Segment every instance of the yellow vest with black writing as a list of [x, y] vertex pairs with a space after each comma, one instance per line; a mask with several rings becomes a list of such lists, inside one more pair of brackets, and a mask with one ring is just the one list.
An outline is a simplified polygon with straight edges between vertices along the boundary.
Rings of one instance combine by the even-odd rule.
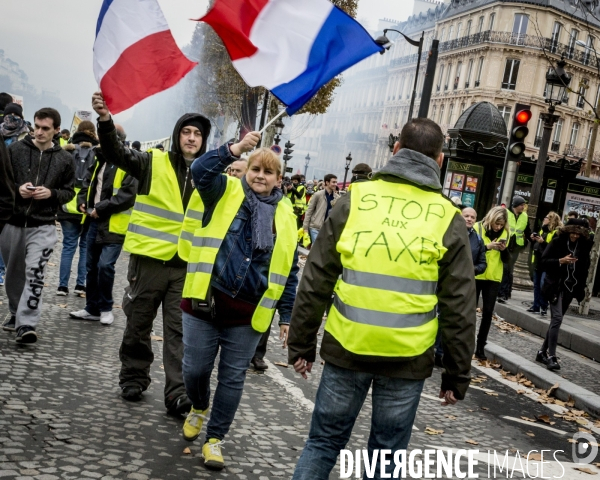
[[425, 191], [414, 186], [377, 180], [355, 184], [351, 191], [351, 207], [349, 217], [336, 248], [341, 255], [343, 272], [335, 287], [336, 297], [324, 328], [347, 350], [355, 354], [388, 357], [413, 357], [424, 353], [434, 344], [438, 326], [436, 310], [437, 300], [438, 263], [447, 250], [443, 243], [443, 238], [458, 210], [453, 204], [438, 193]]
[[[205, 300], [211, 280], [213, 269], [219, 249], [245, 197], [241, 181], [234, 177], [227, 177], [227, 184], [225, 192], [217, 204], [208, 225], [195, 231], [189, 258], [186, 279], [183, 291], [183, 298]], [[297, 230], [296, 217], [290, 204], [282, 200], [278, 203], [275, 214], [276, 237], [269, 268], [268, 285], [253, 315], [251, 325], [255, 331], [264, 332], [268, 329], [275, 313], [276, 306], [282, 295], [293, 265], [293, 261], [297, 245]]]
[[[503, 270], [503, 263], [501, 259], [501, 251], [486, 248], [486, 258], [487, 268], [483, 273], [475, 277], [477, 280], [488, 280], [498, 282], [502, 282]], [[485, 245], [486, 245], [492, 241], [486, 236], [486, 231], [481, 222], [477, 222], [474, 226], [475, 230], [481, 237]], [[509, 236], [507, 230], [504, 228], [502, 234], [495, 240], [496, 242], [504, 238], [508, 244]]]
[[151, 189], [148, 195], [137, 195], [123, 248], [128, 252], [153, 258], [164, 261], [172, 259], [178, 251], [182, 229], [186, 215], [198, 217], [198, 212], [192, 208], [198, 207], [199, 195], [197, 191], [193, 192], [186, 213], [184, 209], [177, 178], [169, 158], [169, 154], [156, 149], [152, 149], [152, 170]]
[[511, 209], [507, 209], [510, 230], [513, 235], [514, 233], [516, 240], [516, 244], [520, 246], [524, 246], [525, 244], [524, 233], [527, 227], [528, 222], [528, 218], [526, 212], [522, 212], [517, 219]]

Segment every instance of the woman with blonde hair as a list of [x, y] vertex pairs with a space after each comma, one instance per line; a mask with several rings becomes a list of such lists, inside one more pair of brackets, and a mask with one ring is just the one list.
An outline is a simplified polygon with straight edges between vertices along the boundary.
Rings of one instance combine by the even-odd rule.
[[532, 263], [534, 290], [534, 300], [533, 304], [527, 311], [531, 313], [540, 313], [541, 316], [546, 316], [547, 313], [548, 303], [541, 293], [541, 287], [543, 282], [544, 274], [542, 267], [541, 260], [543, 253], [556, 234], [558, 228], [562, 226], [561, 217], [556, 213], [551, 211], [543, 219], [542, 227], [539, 232], [535, 232], [531, 234], [530, 239], [533, 251], [532, 259]]
[[486, 360], [484, 349], [491, 325], [492, 317], [503, 274], [503, 265], [510, 260], [510, 254], [506, 247], [510, 237], [507, 210], [503, 207], [493, 207], [481, 221], [475, 224], [474, 229], [481, 236], [486, 248], [486, 257], [487, 267], [484, 273], [476, 276], [476, 303], [482, 295], [482, 317], [477, 339], [475, 355], [479, 360]]
[[232, 423], [241, 399], [246, 373], [262, 334], [269, 330], [276, 308], [279, 312], [280, 338], [285, 343], [298, 282], [296, 217], [289, 202], [283, 201], [283, 192], [275, 186], [281, 178], [282, 168], [279, 158], [268, 148], [259, 148], [249, 156], [247, 173], [241, 179], [221, 173], [243, 153], [253, 150], [261, 135], [251, 131], [241, 142], [231, 145], [227, 144], [196, 159], [191, 168], [193, 180], [204, 204], [202, 227], [196, 230], [190, 252], [182, 302], [183, 338], [183, 375], [188, 397], [194, 404], [183, 426], [183, 438], [191, 442], [198, 437], [208, 414], [210, 399], [210, 381], [216, 357], [219, 352], [218, 377], [202, 451], [205, 467], [221, 470], [224, 466], [221, 445]]

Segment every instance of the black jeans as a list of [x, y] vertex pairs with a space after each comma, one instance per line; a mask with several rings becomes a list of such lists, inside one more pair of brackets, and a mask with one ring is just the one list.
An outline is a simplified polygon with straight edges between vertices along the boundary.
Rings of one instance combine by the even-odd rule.
[[572, 293], [568, 291], [565, 291], [560, 293], [556, 302], [550, 304], [551, 321], [542, 347], [542, 351], [548, 351], [548, 356], [555, 356], [559, 333], [563, 318], [571, 303], [574, 297]]
[[271, 324], [268, 329], [262, 334], [258, 344], [253, 358], [264, 359], [267, 350], [267, 346], [271, 331]]
[[496, 299], [500, 286], [499, 282], [488, 280], [476, 280], [476, 303], [478, 303], [480, 294], [481, 292], [483, 306], [482, 307], [482, 317], [479, 331], [477, 337], [477, 346], [481, 348], [485, 346], [491, 325]]
[[510, 261], [503, 264], [503, 276], [502, 281], [500, 285], [498, 295], [505, 298], [509, 298], [511, 295], [513, 285], [513, 281], [514, 277], [513, 274], [515, 265], [520, 253], [525, 247], [516, 247], [512, 253], [511, 251]]

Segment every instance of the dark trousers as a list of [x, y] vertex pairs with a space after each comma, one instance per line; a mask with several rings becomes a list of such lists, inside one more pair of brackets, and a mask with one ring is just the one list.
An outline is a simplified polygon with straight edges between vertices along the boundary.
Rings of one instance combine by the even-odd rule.
[[87, 287], [86, 298], [86, 310], [93, 315], [98, 315], [102, 312], [111, 312], [113, 305], [113, 290], [115, 274], [115, 266], [122, 249], [122, 244], [109, 243], [103, 244], [96, 243], [97, 227], [97, 221], [93, 220], [90, 224], [86, 239], [87, 243], [87, 270], [86, 283]]
[[513, 274], [515, 265], [519, 255], [523, 248], [516, 247], [511, 254], [510, 261], [503, 264], [503, 276], [502, 281], [499, 288], [498, 296], [506, 298], [510, 298], [512, 290], [514, 277]]
[[267, 350], [267, 346], [271, 331], [271, 324], [268, 329], [263, 333], [256, 348], [256, 350], [253, 358], [264, 359]]
[[551, 321], [542, 347], [542, 351], [548, 351], [548, 356], [555, 356], [559, 333], [563, 318], [571, 303], [574, 297], [572, 293], [568, 291], [565, 291], [560, 293], [556, 302], [550, 304]]
[[488, 280], [476, 280], [476, 303], [478, 303], [480, 294], [482, 298], [482, 317], [477, 339], [477, 347], [484, 347], [487, 341], [488, 334], [491, 327], [492, 317], [494, 310], [496, 300], [500, 286], [499, 282]]
[[119, 353], [122, 364], [120, 374], [120, 387], [139, 386], [145, 391], [150, 384], [150, 367], [154, 358], [151, 342], [151, 331], [158, 309], [162, 304], [163, 324], [163, 361], [166, 378], [166, 382], [164, 390], [165, 404], [168, 409], [173, 408], [178, 398], [185, 394], [182, 371], [183, 344], [182, 317], [180, 306], [187, 268], [173, 268], [150, 258], [131, 254], [128, 272], [129, 285], [126, 289], [123, 301], [123, 310], [127, 317], [127, 323]]
[[536, 271], [533, 272], [534, 294], [534, 301], [532, 307], [536, 310], [547, 310], [548, 306], [548, 303], [545, 299], [542, 294], [541, 289], [545, 275], [545, 272]]

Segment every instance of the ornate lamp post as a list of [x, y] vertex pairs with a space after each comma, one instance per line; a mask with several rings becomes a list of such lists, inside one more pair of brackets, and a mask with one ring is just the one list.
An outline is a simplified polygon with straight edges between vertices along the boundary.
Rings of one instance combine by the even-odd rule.
[[308, 152], [305, 158], [305, 162], [304, 177], [306, 178], [308, 166], [309, 166], [310, 159], [310, 155]]
[[281, 118], [279, 118], [274, 124], [274, 126], [276, 130], [276, 135], [274, 139], [275, 145], [279, 145], [280, 139], [281, 141], [280, 136], [285, 126]]
[[346, 188], [346, 183], [347, 177], [351, 162], [352, 162], [351, 151], [348, 156], [347, 156], [345, 160], [346, 162], [345, 170], [344, 183], [344, 188]]

